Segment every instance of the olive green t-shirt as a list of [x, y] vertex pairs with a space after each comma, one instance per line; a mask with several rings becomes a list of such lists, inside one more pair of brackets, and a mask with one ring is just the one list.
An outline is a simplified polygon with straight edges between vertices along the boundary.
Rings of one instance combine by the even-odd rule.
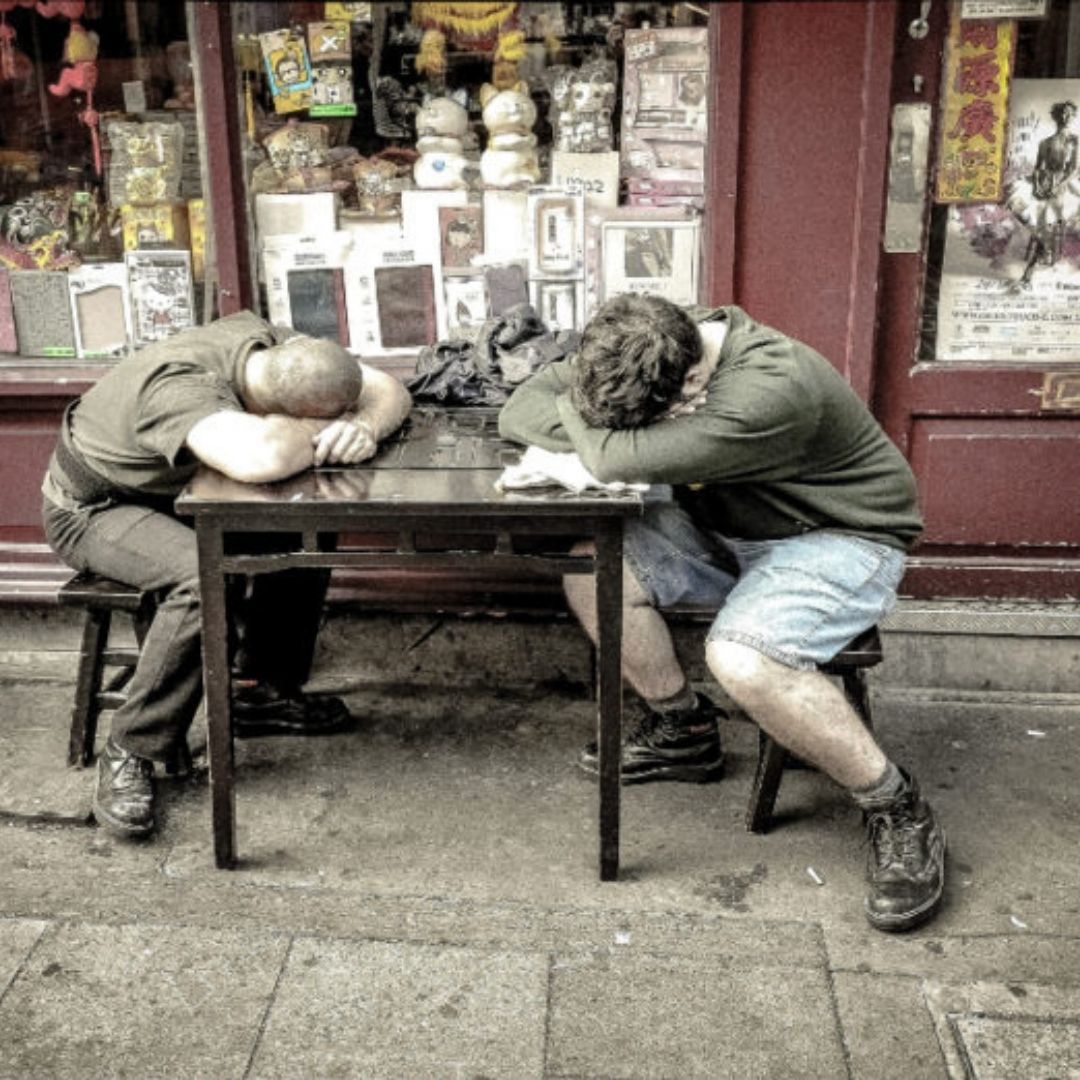
[[922, 530], [914, 477], [903, 456], [838, 371], [813, 349], [757, 322], [736, 306], [694, 313], [699, 322], [723, 318], [729, 326], [703, 403], [691, 414], [628, 430], [592, 428], [583, 421], [570, 399], [574, 358], [546, 367], [516, 390], [500, 414], [500, 431], [506, 438], [556, 451], [574, 450], [598, 480], [674, 485], [675, 497], [701, 525], [737, 539], [777, 539], [817, 529], [833, 529], [906, 550]]
[[198, 462], [184, 444], [190, 431], [201, 419], [220, 411], [244, 409], [239, 390], [245, 361], [253, 349], [271, 347], [280, 340], [279, 330], [250, 312], [241, 312], [155, 343], [123, 358], [80, 399], [71, 417], [72, 439], [77, 450], [97, 473], [123, 488], [152, 495], [176, 495], [194, 474]]

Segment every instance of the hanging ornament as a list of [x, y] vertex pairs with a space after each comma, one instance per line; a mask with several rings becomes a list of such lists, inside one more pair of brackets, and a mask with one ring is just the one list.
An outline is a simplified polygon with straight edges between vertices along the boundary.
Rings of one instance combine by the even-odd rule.
[[411, 5], [411, 17], [414, 24], [422, 28], [442, 30], [454, 44], [462, 48], [478, 51], [488, 51], [494, 46], [498, 33], [517, 12], [519, 4], [511, 2], [418, 2]]
[[86, 95], [86, 104], [77, 117], [90, 131], [94, 169], [99, 178], [103, 171], [99, 129], [100, 117], [93, 105], [93, 94], [98, 78], [97, 60], [99, 41], [98, 35], [82, 26], [79, 21], [85, 10], [85, 0], [38, 0], [36, 11], [45, 18], [60, 17], [71, 20], [71, 26], [64, 44], [63, 59], [68, 66], [63, 68], [56, 83], [49, 85], [48, 89], [55, 97], [66, 97], [73, 92], [80, 92]]

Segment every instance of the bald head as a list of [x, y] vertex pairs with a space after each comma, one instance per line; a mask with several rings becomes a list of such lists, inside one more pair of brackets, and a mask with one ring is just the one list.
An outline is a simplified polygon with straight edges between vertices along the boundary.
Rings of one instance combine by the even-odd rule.
[[335, 418], [356, 404], [362, 385], [360, 365], [350, 353], [337, 343], [327, 340], [299, 335], [282, 344], [249, 355], [245, 370], [244, 400], [248, 408], [259, 413], [278, 413], [296, 417], [315, 418]]

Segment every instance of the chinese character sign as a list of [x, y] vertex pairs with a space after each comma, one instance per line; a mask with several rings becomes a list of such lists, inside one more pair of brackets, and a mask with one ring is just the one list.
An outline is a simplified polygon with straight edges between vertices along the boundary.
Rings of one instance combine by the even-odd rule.
[[937, 173], [936, 200], [943, 203], [996, 202], [1002, 198], [1009, 88], [1016, 23], [1010, 20], [962, 21], [954, 5], [946, 49], [942, 95], [941, 143]]

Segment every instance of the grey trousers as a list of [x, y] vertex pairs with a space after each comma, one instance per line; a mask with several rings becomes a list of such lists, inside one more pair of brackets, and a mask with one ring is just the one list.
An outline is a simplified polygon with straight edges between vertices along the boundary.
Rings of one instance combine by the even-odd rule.
[[[43, 508], [45, 534], [54, 551], [74, 570], [86, 570], [154, 593], [156, 609], [123, 705], [113, 714], [111, 736], [118, 746], [145, 759], [166, 760], [186, 734], [202, 697], [200, 597], [195, 534], [193, 528], [166, 511], [131, 503], [103, 503], [68, 511], [45, 498]], [[300, 688], [309, 675], [330, 572], [318, 570], [289, 570], [230, 583], [230, 613], [235, 615], [234, 662], [242, 676], [265, 681], [286, 692]], [[245, 536], [245, 550], [272, 551], [282, 546], [278, 537]]]

